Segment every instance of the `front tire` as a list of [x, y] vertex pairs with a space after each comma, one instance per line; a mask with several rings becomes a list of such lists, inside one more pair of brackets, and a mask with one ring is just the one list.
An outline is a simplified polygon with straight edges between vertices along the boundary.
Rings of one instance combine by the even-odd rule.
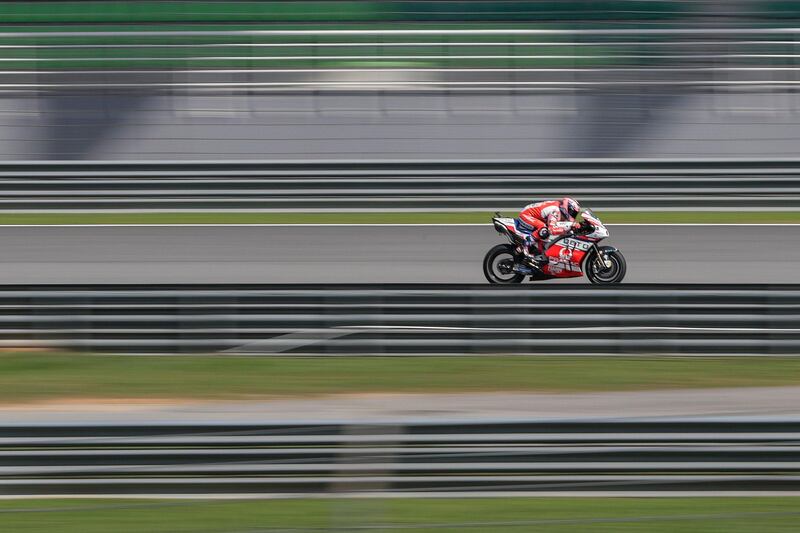
[[586, 266], [586, 275], [591, 284], [616, 284], [621, 282], [625, 276], [627, 267], [624, 256], [616, 249], [609, 247], [602, 247], [611, 265], [610, 267], [603, 264], [595, 254], [588, 258]]
[[506, 244], [501, 244], [490, 249], [484, 257], [483, 266], [484, 275], [490, 284], [516, 284], [521, 283], [526, 276], [513, 270], [516, 259], [515, 249], [512, 245]]

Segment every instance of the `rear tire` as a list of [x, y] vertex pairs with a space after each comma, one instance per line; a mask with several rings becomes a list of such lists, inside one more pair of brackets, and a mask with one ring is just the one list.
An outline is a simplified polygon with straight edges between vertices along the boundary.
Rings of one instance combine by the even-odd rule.
[[486, 279], [492, 284], [516, 284], [520, 283], [524, 280], [525, 275], [512, 270], [516, 260], [515, 248], [509, 244], [502, 244], [494, 247], [489, 250], [483, 260], [483, 269]]
[[598, 265], [597, 255], [595, 254], [588, 258], [586, 265], [586, 275], [591, 284], [616, 284], [621, 282], [625, 278], [627, 268], [625, 259], [621, 252], [610, 247], [601, 247], [606, 253], [609, 260], [612, 264], [610, 268], [603, 265], [601, 269]]

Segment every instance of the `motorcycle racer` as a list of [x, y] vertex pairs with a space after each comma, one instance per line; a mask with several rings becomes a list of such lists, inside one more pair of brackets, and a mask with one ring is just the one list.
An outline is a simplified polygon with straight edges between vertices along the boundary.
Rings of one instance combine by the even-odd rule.
[[570, 197], [565, 197], [559, 200], [543, 201], [526, 206], [515, 221], [516, 234], [522, 239], [524, 244], [520, 247], [526, 264], [518, 266], [518, 270], [524, 274], [531, 274], [531, 268], [539, 269], [549, 261], [542, 253], [543, 249], [542, 245], [543, 241], [551, 237], [561, 236], [571, 230], [579, 229], [580, 224], [574, 220], [580, 211], [580, 205], [576, 200]]
[[[522, 283], [530, 276], [530, 281], [537, 282], [548, 280], [585, 277], [591, 284], [617, 284], [623, 280], [627, 269], [625, 259], [617, 247], [599, 245], [604, 240], [610, 236], [610, 232], [595, 213], [586, 208], [579, 212], [580, 217], [575, 217], [577, 206], [566, 206], [566, 216], [560, 213], [563, 200], [555, 202], [555, 209], [547, 209], [549, 202], [526, 207], [525, 211], [543, 206], [533, 224], [497, 213], [492, 218], [492, 228], [508, 242], [492, 246], [483, 258], [483, 273], [489, 284], [513, 285]], [[527, 255], [538, 254], [533, 260], [546, 259], [538, 268], [529, 266], [522, 249], [530, 243], [541, 245], [541, 251], [531, 247]], [[528, 233], [518, 229], [520, 222], [532, 228], [534, 235], [528, 240]], [[560, 236], [548, 239], [548, 222]], [[575, 225], [575, 218], [580, 218], [580, 225]], [[548, 215], [548, 210], [560, 212]]]

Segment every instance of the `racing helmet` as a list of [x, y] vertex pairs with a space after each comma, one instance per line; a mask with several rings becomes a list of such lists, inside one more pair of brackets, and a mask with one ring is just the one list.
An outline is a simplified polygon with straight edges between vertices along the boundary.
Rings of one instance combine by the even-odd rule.
[[574, 219], [578, 215], [580, 211], [580, 206], [578, 202], [574, 199], [570, 197], [564, 197], [561, 202], [561, 206], [560, 207], [562, 214], [566, 217]]

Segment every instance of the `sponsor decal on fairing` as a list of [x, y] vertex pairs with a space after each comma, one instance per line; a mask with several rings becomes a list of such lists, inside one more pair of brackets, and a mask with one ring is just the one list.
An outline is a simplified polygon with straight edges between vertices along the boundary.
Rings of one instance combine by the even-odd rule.
[[558, 243], [559, 245], [567, 248], [576, 249], [582, 251], [587, 251], [591, 248], [591, 244], [586, 242], [577, 240], [570, 238], [566, 238]]

